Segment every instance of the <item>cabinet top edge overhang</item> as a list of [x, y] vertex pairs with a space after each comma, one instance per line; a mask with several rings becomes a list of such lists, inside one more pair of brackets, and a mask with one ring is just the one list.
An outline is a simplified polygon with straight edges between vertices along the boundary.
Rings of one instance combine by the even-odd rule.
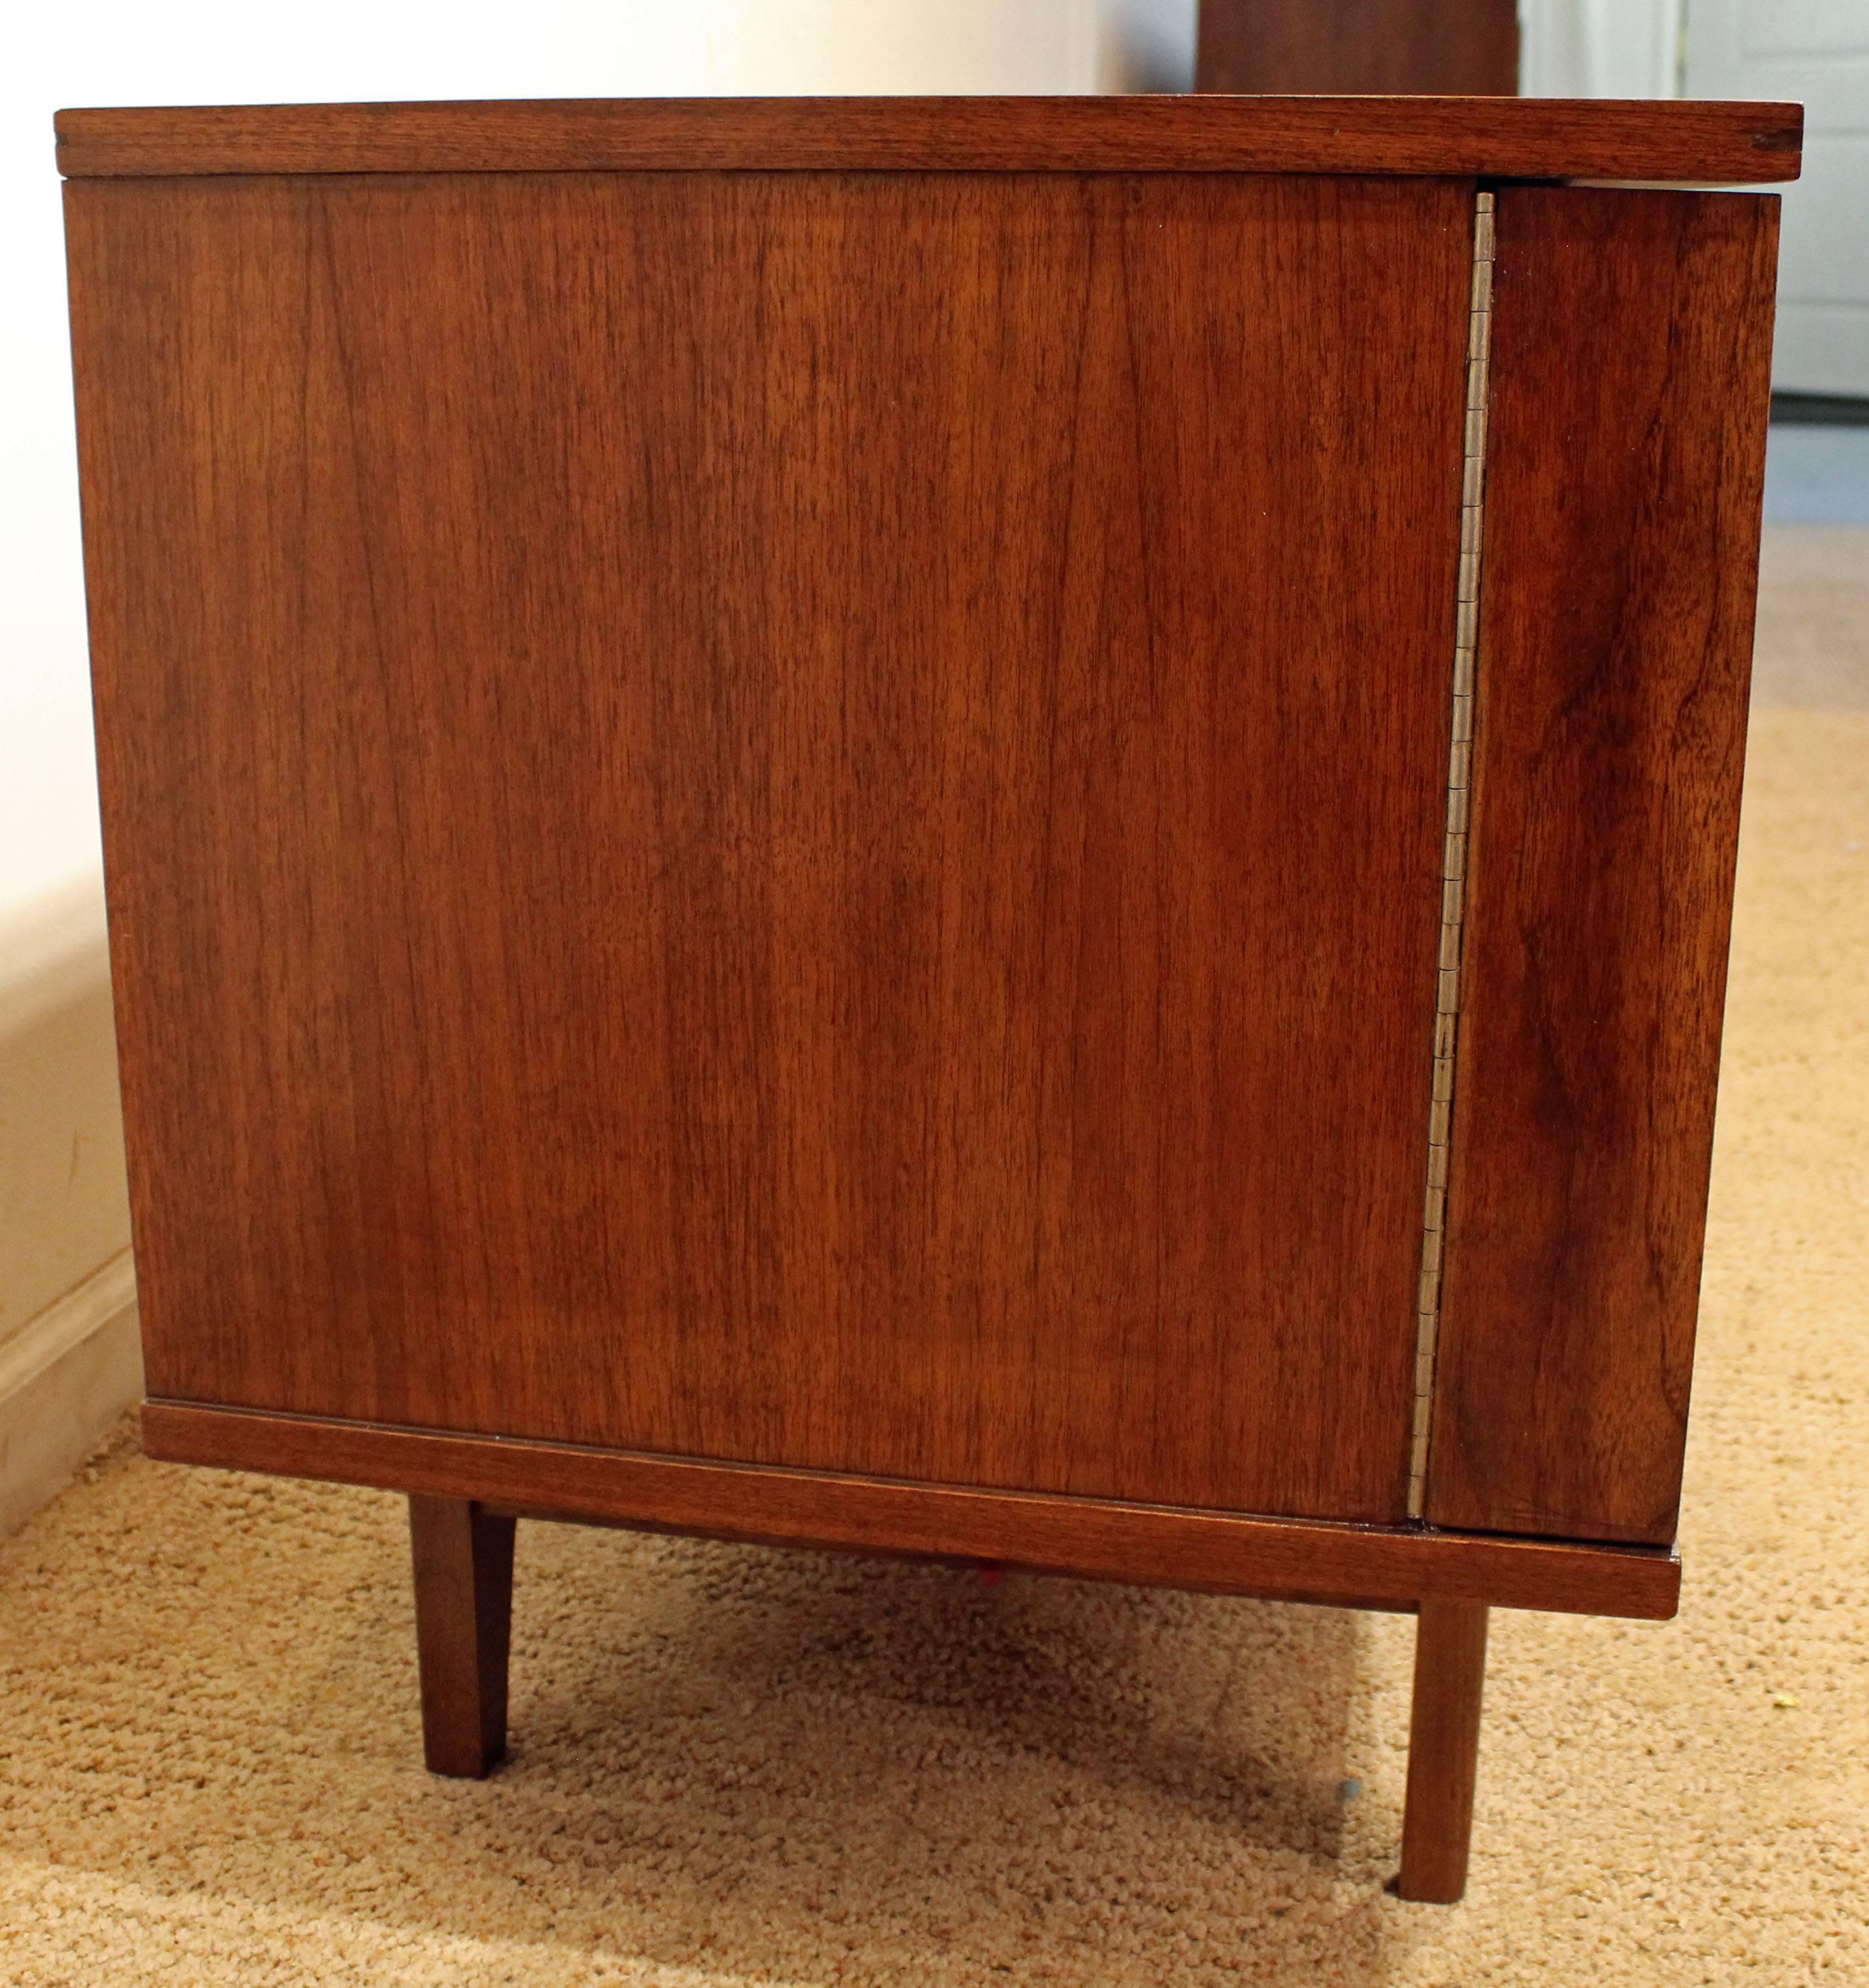
[[59, 171], [68, 178], [324, 174], [677, 171], [978, 172], [1210, 172], [1398, 175], [1751, 185], [1797, 178], [1804, 116], [1800, 105], [1750, 102], [1405, 96], [1058, 96], [673, 98], [64, 110], [56, 118]]

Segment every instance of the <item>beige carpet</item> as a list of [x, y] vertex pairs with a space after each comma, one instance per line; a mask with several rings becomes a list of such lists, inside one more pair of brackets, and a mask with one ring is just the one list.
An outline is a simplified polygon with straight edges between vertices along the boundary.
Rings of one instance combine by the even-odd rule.
[[1768, 567], [1766, 691], [1826, 708], [1761, 712], [1756, 720], [1684, 1537], [1685, 1603], [1675, 1624], [1496, 1615], [1471, 1892], [1458, 1909], [1404, 1906], [1383, 1892], [1398, 1845], [1411, 1628], [1388, 1618], [918, 1569], [532, 1526], [521, 1529], [511, 1764], [486, 1785], [438, 1783], [421, 1770], [401, 1506], [385, 1496], [153, 1466], [123, 1450], [0, 1548], [0, 1981], [10, 1984], [760, 1983], [1855, 1984], [1869, 1981], [1869, 1601], [1864, 1584], [1869, 1469], [1869, 624], [1844, 597], [1869, 568], [1869, 543], [1780, 534]]

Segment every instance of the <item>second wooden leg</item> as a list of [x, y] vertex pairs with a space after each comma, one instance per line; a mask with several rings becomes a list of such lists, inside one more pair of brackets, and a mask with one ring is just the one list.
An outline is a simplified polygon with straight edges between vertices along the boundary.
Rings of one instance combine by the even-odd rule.
[[491, 1516], [467, 1500], [411, 1495], [409, 1508], [425, 1760], [431, 1772], [478, 1779], [488, 1773], [505, 1753], [515, 1520]]
[[1423, 1601], [1418, 1617], [1400, 1892], [1405, 1900], [1452, 1903], [1462, 1897], [1467, 1876], [1480, 1726], [1489, 1612], [1483, 1604]]

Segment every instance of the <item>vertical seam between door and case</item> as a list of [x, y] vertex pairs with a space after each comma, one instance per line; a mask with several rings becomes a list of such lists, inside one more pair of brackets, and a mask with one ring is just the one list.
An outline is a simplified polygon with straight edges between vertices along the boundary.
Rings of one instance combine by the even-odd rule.
[[1418, 1290], [1416, 1351], [1407, 1511], [1411, 1520], [1423, 1516], [1439, 1324], [1447, 1181], [1461, 996], [1461, 975], [1484, 501], [1494, 238], [1494, 195], [1482, 190], [1475, 197], [1464, 411], [1459, 553], [1446, 816], [1422, 1244]]

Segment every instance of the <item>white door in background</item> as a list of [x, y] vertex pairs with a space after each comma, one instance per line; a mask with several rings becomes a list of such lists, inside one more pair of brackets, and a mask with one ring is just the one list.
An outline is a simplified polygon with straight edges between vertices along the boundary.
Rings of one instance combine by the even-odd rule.
[[1633, 98], [1671, 97], [1677, 94], [1681, 0], [1519, 0], [1521, 32], [1520, 92], [1529, 96]]
[[1803, 101], [1807, 106], [1801, 181], [1785, 188], [1773, 381], [1779, 390], [1869, 397], [1869, 0], [1688, 0], [1685, 94], [1692, 96]]

